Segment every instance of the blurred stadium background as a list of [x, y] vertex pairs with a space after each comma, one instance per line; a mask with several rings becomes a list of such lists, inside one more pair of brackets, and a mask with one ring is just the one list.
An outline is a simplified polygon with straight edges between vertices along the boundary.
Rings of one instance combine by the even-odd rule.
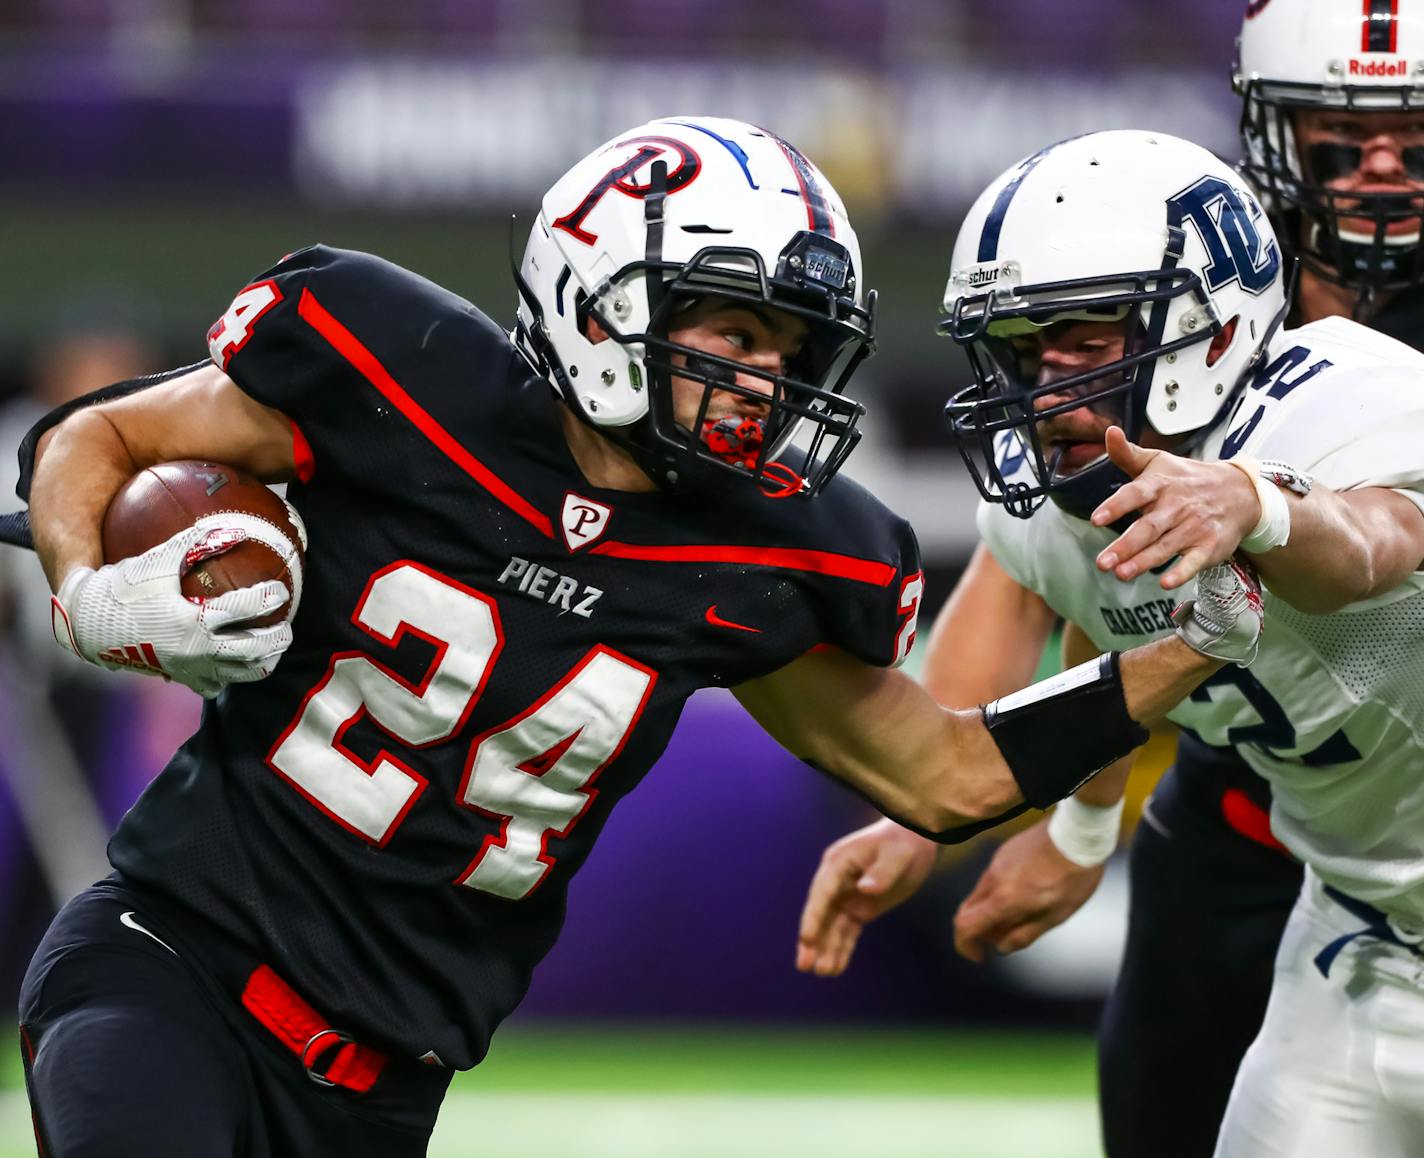
[[[1239, 0], [665, 0], [4, 0], [0, 27], [0, 510], [13, 508], [13, 445], [39, 413], [74, 393], [126, 376], [198, 360], [207, 327], [251, 274], [313, 240], [375, 251], [428, 275], [501, 317], [512, 314], [509, 215], [518, 214], [517, 246], [542, 189], [573, 160], [616, 130], [660, 113], [713, 112], [768, 124], [814, 157], [847, 199], [882, 306], [881, 350], [856, 388], [871, 410], [866, 439], [848, 469], [916, 524], [928, 563], [927, 617], [945, 597], [973, 544], [973, 491], [944, 442], [939, 407], [966, 368], [933, 332], [956, 223], [978, 190], [1018, 156], [1073, 133], [1108, 127], [1164, 128], [1234, 157], [1236, 105], [1228, 83]], [[978, 968], [953, 956], [949, 916], [992, 850], [981, 845], [869, 938], [847, 978], [820, 982], [792, 972], [792, 941], [803, 888], [825, 843], [867, 819], [864, 806], [776, 750], [724, 695], [697, 697], [659, 771], [623, 806], [573, 889], [568, 930], [486, 1065], [457, 1082], [432, 1154], [724, 1156], [924, 1152], [1076, 1158], [1097, 1153], [1090, 1033], [1119, 951], [1124, 888], [1115, 874], [1089, 909], [1030, 953]], [[70, 669], [49, 643], [43, 583], [31, 558], [0, 553], [0, 990], [11, 1009], [21, 973], [56, 904], [103, 871], [104, 836], [196, 721], [197, 698], [153, 683]], [[0, 1064], [0, 1158], [33, 1152], [16, 1061]]]

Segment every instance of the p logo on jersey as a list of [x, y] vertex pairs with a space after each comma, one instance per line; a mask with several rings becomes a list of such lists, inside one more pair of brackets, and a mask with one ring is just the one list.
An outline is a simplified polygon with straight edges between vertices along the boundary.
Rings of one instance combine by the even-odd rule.
[[1257, 296], [1272, 285], [1279, 271], [1281, 260], [1277, 242], [1262, 235], [1256, 224], [1264, 215], [1259, 204], [1219, 177], [1208, 174], [1167, 201], [1170, 219], [1175, 223], [1191, 222], [1210, 258], [1203, 274], [1213, 292], [1235, 280], [1249, 293]]
[[561, 529], [566, 547], [572, 554], [600, 538], [606, 528], [613, 512], [611, 507], [583, 497], [571, 492], [566, 492], [561, 510]]

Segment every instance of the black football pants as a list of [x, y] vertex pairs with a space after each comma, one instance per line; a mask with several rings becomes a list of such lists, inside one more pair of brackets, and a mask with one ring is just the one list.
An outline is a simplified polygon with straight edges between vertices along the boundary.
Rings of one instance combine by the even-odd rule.
[[351, 1158], [422, 1158], [450, 1072], [417, 1066], [383, 1075], [368, 1095], [320, 1086], [309, 1079], [300, 1062], [190, 960], [162, 945], [181, 946], [172, 929], [160, 925], [123, 889], [109, 881], [81, 893], [61, 911], [34, 956], [20, 995], [21, 1044], [30, 1099], [43, 1158], [312, 1158], [327, 1154]]
[[1130, 848], [1130, 915], [1127, 942], [1119, 977], [1105, 1009], [1099, 1044], [1100, 1109], [1107, 1158], [1210, 1158], [1238, 1065], [1261, 1025], [1272, 980], [1274, 958], [1286, 920], [1301, 888], [1302, 867], [1280, 850], [1242, 836], [1223, 819], [1220, 794], [1233, 780], [1231, 767], [1210, 767], [1231, 758], [1183, 738], [1176, 764], [1159, 783]]

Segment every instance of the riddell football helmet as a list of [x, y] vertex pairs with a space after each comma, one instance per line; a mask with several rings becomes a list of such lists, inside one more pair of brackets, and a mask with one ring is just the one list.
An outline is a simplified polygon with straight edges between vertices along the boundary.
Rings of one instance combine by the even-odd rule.
[[[1362, 305], [1378, 293], [1418, 284], [1424, 272], [1421, 221], [1424, 217], [1424, 192], [1346, 191], [1330, 187], [1330, 181], [1356, 172], [1361, 162], [1363, 138], [1349, 133], [1299, 148], [1293, 116], [1301, 110], [1338, 110], [1344, 120], [1363, 114], [1417, 109], [1424, 123], [1424, 4], [1407, 0], [1251, 0], [1239, 39], [1234, 84], [1244, 99], [1241, 130], [1246, 156], [1241, 166], [1259, 191], [1283, 242], [1316, 276], [1361, 290]], [[1424, 144], [1401, 139], [1403, 167], [1408, 178], [1424, 183]]]
[[[813, 495], [827, 483], [857, 443], [862, 406], [842, 393], [853, 370], [874, 348], [874, 294], [863, 290], [858, 242], [838, 196], [820, 172], [795, 148], [770, 132], [735, 120], [688, 116], [657, 120], [620, 134], [571, 168], [545, 196], [518, 274], [520, 298], [515, 340], [578, 416], [627, 449], [653, 480], [666, 490], [706, 492], [748, 476], [769, 493]], [[710, 298], [793, 315], [806, 325], [805, 343], [779, 374], [761, 371], [668, 340], [677, 315], [690, 304]], [[755, 398], [764, 417], [708, 420], [709, 404], [716, 390]], [[691, 427], [675, 420], [673, 376], [701, 386], [701, 407]], [[590, 341], [590, 321], [596, 321], [609, 338]]]
[[[984, 497], [1026, 518], [1049, 496], [1069, 513], [1085, 518], [1127, 478], [1103, 454], [1067, 469], [1064, 445], [1044, 444], [1037, 423], [1085, 406], [1121, 425], [1135, 442], [1149, 426], [1163, 436], [1184, 435], [1179, 450], [1195, 445], [1223, 417], [1284, 316], [1287, 303], [1279, 247], [1259, 203], [1237, 172], [1197, 145], [1164, 134], [1125, 130], [1091, 134], [1056, 144], [1023, 160], [995, 180], [971, 208], [955, 244], [940, 330], [966, 349], [977, 381], [954, 395], [945, 408], [951, 432]], [[1035, 333], [1063, 322], [1111, 322], [1124, 341], [1120, 357], [1057, 379], [1039, 365]], [[1213, 359], [1208, 347], [1235, 320], [1234, 333]]]

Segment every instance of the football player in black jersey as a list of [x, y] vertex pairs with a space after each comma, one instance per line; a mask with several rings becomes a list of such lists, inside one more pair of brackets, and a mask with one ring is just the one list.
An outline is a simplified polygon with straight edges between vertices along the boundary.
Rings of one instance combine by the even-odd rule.
[[[521, 265], [519, 323], [509, 336], [467, 302], [379, 258], [317, 246], [292, 254], [241, 291], [208, 336], [213, 364], [110, 389], [41, 425], [21, 454], [37, 457], [28, 491], [35, 544], [52, 583], [59, 644], [101, 666], [129, 656], [210, 696], [201, 726], [123, 821], [108, 850], [116, 873], [65, 907], [36, 953], [21, 996], [22, 1044], [46, 1155], [422, 1155], [451, 1071], [476, 1065], [560, 931], [567, 886], [616, 803], [662, 753], [686, 699], [697, 687], [727, 686], [780, 742], [929, 836], [951, 840], [1059, 797], [1143, 739], [1143, 728], [1221, 664], [1254, 653], [1260, 600], [1238, 599], [1239, 617], [1185, 615], [1182, 636], [1085, 666], [1072, 681], [965, 713], [946, 712], [894, 667], [909, 650], [923, 581], [911, 529], [836, 470], [854, 445], [861, 408], [843, 389], [873, 341], [874, 298], [863, 286], [857, 241], [834, 190], [796, 148], [741, 122], [698, 117], [657, 121], [623, 133], [574, 167], [546, 196]], [[273, 583], [192, 605], [178, 593], [183, 558], [244, 526], [219, 514], [138, 558], [102, 567], [97, 527], [111, 495], [145, 464], [198, 457], [289, 483], [289, 499], [311, 531], [299, 608], [274, 628], [241, 624], [288, 599]], [[1220, 568], [1213, 593], [1242, 595], [1242, 576]]]
[[[1300, 889], [1301, 867], [1270, 834], [1270, 788], [1230, 749], [1213, 748], [1184, 732], [1173, 765], [1157, 785], [1131, 843], [1129, 941], [1100, 1032], [1099, 1085], [1105, 1149], [1110, 1158], [1210, 1156], [1237, 1067], [1262, 1022], [1282, 929]], [[1300, 262], [1291, 327], [1334, 315], [1353, 317], [1416, 348], [1424, 348], [1424, 248], [1424, 92], [1407, 70], [1424, 48], [1424, 16], [1386, 3], [1349, 8], [1326, 0], [1271, 0], [1249, 6], [1242, 30], [1236, 84], [1243, 97], [1243, 170], [1261, 194], [1283, 248]], [[969, 703], [1027, 679], [1056, 619], [1046, 603], [1017, 584], [981, 548], [934, 626], [925, 667], [926, 684], [944, 704]], [[1097, 888], [1103, 869], [1066, 860], [1040, 825], [1006, 844], [956, 917], [956, 944], [975, 960], [989, 947], [1007, 953], [1027, 946], [1078, 909]], [[811, 928], [831, 927], [826, 911], [840, 907], [853, 924], [833, 957], [812, 942], [801, 949], [803, 967], [831, 973], [842, 970], [861, 925], [913, 893], [935, 860], [933, 845], [881, 823], [828, 849], [810, 901]], [[1090, 645], [1071, 627], [1064, 639], [1065, 658], [1091, 655]], [[996, 666], [970, 669], [956, 660], [966, 654], [999, 656]], [[1100, 842], [1104, 861], [1116, 841]]]

